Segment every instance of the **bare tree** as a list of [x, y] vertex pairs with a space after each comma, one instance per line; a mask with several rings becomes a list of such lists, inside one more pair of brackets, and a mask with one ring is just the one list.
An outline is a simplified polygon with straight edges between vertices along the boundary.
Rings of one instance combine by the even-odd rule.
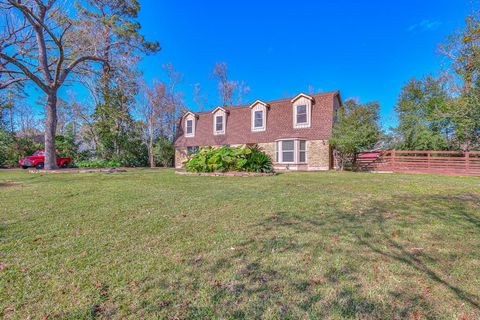
[[239, 82], [235, 82], [235, 100], [237, 105], [239, 105], [243, 104], [244, 100], [244, 98], [248, 95], [250, 91], [250, 87], [248, 85], [245, 81], [237, 81]]
[[162, 112], [166, 104], [165, 93], [166, 95], [166, 87], [164, 83], [154, 80], [151, 87], [144, 82], [141, 85], [141, 96], [140, 100], [137, 104], [137, 110], [141, 119], [141, 127], [144, 133], [144, 140], [147, 147], [149, 162], [150, 167], [155, 167], [154, 150], [154, 145], [155, 139], [158, 134]]
[[194, 96], [193, 99], [194, 101], [197, 105], [198, 109], [200, 112], [204, 110], [205, 105], [207, 101], [207, 96], [203, 94], [202, 95], [201, 87], [199, 83], [195, 83], [197, 84], [194, 84], [193, 92]]
[[183, 80], [183, 76], [180, 72], [176, 71], [172, 64], [169, 63], [163, 66], [163, 68], [167, 76], [166, 87], [165, 106], [162, 118], [161, 127], [161, 135], [173, 139], [176, 129], [177, 121], [181, 113], [186, 109], [183, 100], [183, 94], [178, 91], [178, 86]]
[[32, 138], [36, 138], [40, 133], [41, 123], [38, 118], [34, 109], [29, 103], [25, 103], [25, 101], [20, 101], [22, 102], [17, 103], [13, 109], [15, 115], [14, 120], [17, 124], [17, 133], [22, 136]]
[[217, 81], [218, 85], [218, 90], [222, 105], [225, 106], [234, 104], [233, 103], [235, 86], [235, 82], [229, 80], [228, 77], [227, 65], [223, 62], [216, 64], [213, 70], [212, 75]]
[[79, 71], [89, 63], [103, 61], [102, 57], [98, 53], [98, 30], [80, 20], [74, 11], [69, 9], [53, 0], [44, 1], [40, 0], [0, 0], [0, 7], [5, 13], [2, 18], [5, 26], [0, 35], [0, 74], [2, 74], [0, 88], [4, 88], [17, 83], [32, 82], [46, 94], [45, 139], [45, 169], [56, 169], [55, 138], [57, 123], [57, 111], [58, 91], [64, 84], [70, 74]]
[[250, 87], [243, 81], [235, 81], [229, 80], [227, 67], [226, 63], [222, 62], [216, 64], [213, 70], [212, 74], [213, 78], [217, 80], [218, 86], [218, 90], [221, 102], [223, 106], [233, 105], [235, 101], [238, 104], [242, 104], [244, 98], [250, 91]]

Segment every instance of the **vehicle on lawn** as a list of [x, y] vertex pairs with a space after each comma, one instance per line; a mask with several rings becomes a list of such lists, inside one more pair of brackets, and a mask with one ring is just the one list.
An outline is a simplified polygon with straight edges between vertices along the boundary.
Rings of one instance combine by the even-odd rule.
[[[42, 150], [37, 150], [33, 155], [29, 156], [26, 157], [19, 160], [19, 165], [24, 169], [26, 169], [30, 167], [34, 167], [37, 169], [42, 169], [44, 168], [45, 158], [45, 152]], [[71, 158], [67, 157], [58, 157], [56, 158], [57, 166], [61, 168], [66, 168], [70, 165], [72, 161]]]

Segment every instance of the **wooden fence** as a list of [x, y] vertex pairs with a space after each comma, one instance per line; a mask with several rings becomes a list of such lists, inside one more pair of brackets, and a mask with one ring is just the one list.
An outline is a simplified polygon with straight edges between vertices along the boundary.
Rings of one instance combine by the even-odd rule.
[[388, 150], [390, 151], [365, 152], [358, 155], [356, 161], [356, 169], [362, 171], [375, 171], [379, 172], [383, 171], [421, 173], [428, 173], [454, 175], [480, 176], [480, 151], [461, 152], [447, 151], [410, 151]]

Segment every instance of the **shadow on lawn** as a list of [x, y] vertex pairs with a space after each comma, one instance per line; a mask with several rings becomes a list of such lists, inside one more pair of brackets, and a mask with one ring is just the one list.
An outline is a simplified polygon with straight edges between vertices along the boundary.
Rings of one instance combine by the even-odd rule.
[[0, 182], [0, 189], [6, 188], [13, 187], [17, 185], [17, 183], [9, 181], [5, 181], [7, 182]]
[[[478, 234], [480, 226], [479, 217], [473, 214], [479, 207], [480, 196], [475, 194], [448, 196], [436, 195], [397, 197], [391, 200], [372, 201], [354, 209], [332, 208], [331, 212], [316, 215], [299, 212], [278, 212], [251, 225], [246, 231], [245, 239], [220, 254], [205, 253], [181, 262], [181, 271], [170, 275], [157, 297], [151, 297], [148, 302], [141, 302], [133, 312], [147, 316], [152, 315], [183, 319], [206, 318], [229, 318], [240, 319], [263, 318], [372, 318], [377, 319], [394, 318], [434, 318], [455, 317], [444, 313], [451, 307], [442, 305], [447, 303], [458, 304], [447, 297], [438, 297], [449, 292], [470, 307], [466, 312], [474, 318], [480, 314], [480, 303], [479, 296], [468, 291], [455, 283], [442, 267], [443, 261], [429, 253], [428, 249], [419, 248], [398, 230], [401, 226], [407, 230], [426, 224], [434, 217], [449, 230]], [[101, 295], [87, 312], [91, 318], [108, 317], [106, 304], [116, 302], [103, 299]], [[429, 286], [430, 281], [435, 284], [437, 296], [421, 291]], [[393, 274], [396, 279], [389, 283], [383, 278]], [[459, 249], [446, 246], [444, 250], [449, 249], [457, 255]], [[438, 244], [446, 243], [449, 239], [446, 235]], [[400, 285], [384, 288], [394, 282]], [[161, 285], [154, 282], [153, 287]]]
[[[339, 210], [334, 214], [314, 216], [299, 213], [279, 212], [252, 226], [252, 235], [221, 258], [211, 261], [191, 261], [191, 278], [196, 279], [199, 273], [211, 276], [211, 300], [207, 312], [194, 303], [186, 314], [210, 314], [237, 318], [278, 317], [297, 317], [303, 313], [320, 317], [365, 318], [433, 318], [445, 316], [442, 305], [450, 300], [428, 295], [421, 289], [429, 290], [425, 280], [430, 280], [440, 286], [439, 290], [452, 293], [462, 302], [470, 306], [470, 312], [480, 314], [480, 301], [478, 295], [468, 292], [452, 282], [450, 275], [444, 272], [438, 257], [429, 255], [423, 248], [416, 248], [415, 243], [405, 244], [410, 241], [395, 233], [399, 223], [412, 218], [414, 223], [427, 223], [419, 220], [434, 216], [448, 227], [468, 232], [478, 232], [480, 221], [473, 213], [480, 202], [480, 196], [473, 194], [450, 196], [438, 196], [398, 197], [389, 201], [374, 201], [357, 212], [347, 212]], [[394, 288], [382, 288], [388, 293], [377, 300], [370, 294], [363, 289], [372, 285], [369, 281], [381, 281], [368, 279], [366, 267], [374, 268], [379, 263], [383, 263], [401, 273], [400, 278], [402, 285]], [[298, 259], [296, 265], [275, 264], [276, 255], [283, 255]], [[315, 257], [323, 274], [314, 275], [315, 267], [308, 266]], [[216, 279], [226, 274], [232, 275], [228, 281]], [[343, 246], [335, 244], [341, 239], [349, 239]], [[402, 204], [395, 212], [391, 212], [398, 202]], [[373, 286], [378, 289], [387, 284], [379, 283]], [[448, 241], [447, 237], [440, 241]]]
[[[436, 260], [422, 252], [422, 248], [407, 248], [398, 241], [395, 240], [393, 235], [386, 230], [386, 222], [383, 216], [379, 216], [378, 224], [379, 228], [379, 235], [374, 239], [363, 237], [356, 235], [357, 241], [371, 251], [388, 259], [397, 261], [412, 268], [422, 275], [426, 276], [458, 297], [458, 299], [468, 304], [475, 310], [480, 311], [480, 296], [466, 291], [448, 281], [449, 275], [433, 270], [427, 263]], [[403, 205], [400, 209], [401, 213], [408, 214], [412, 209], [408, 204], [415, 204], [414, 210], [420, 210], [417, 214], [421, 217], [433, 216], [452, 228], [457, 228], [462, 230], [466, 234], [478, 234], [480, 227], [480, 219], [471, 213], [480, 208], [480, 195], [472, 194], [460, 194], [462, 195], [416, 197], [412, 196], [396, 198], [396, 203], [402, 203]], [[376, 202], [374, 212], [387, 212], [391, 207], [391, 203]], [[462, 250], [457, 247], [455, 251]]]

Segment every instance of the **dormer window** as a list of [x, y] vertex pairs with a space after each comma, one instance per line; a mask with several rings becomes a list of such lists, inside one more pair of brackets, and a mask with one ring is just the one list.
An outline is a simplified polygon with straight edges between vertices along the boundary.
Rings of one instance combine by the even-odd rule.
[[226, 122], [227, 112], [224, 108], [218, 107], [212, 112], [213, 114], [213, 130], [215, 135], [225, 134], [226, 130]]
[[297, 105], [296, 108], [296, 124], [298, 125], [303, 124], [303, 125], [308, 123], [307, 120], [307, 106], [305, 105]]
[[186, 128], [187, 131], [187, 135], [189, 135], [193, 134], [193, 120], [189, 119], [185, 122], [187, 123]]
[[256, 132], [261, 131], [265, 131], [266, 129], [266, 120], [268, 105], [260, 100], [256, 100], [251, 106], [250, 104], [251, 114], [251, 131]]
[[195, 135], [195, 123], [196, 117], [193, 113], [189, 112], [185, 115], [184, 125], [185, 131], [185, 137], [194, 137]]
[[215, 116], [215, 123], [216, 129], [215, 129], [217, 133], [223, 132], [224, 131], [223, 126], [223, 115], [219, 115]]
[[259, 129], [263, 128], [263, 111], [255, 111], [254, 114], [254, 129]]
[[313, 98], [305, 94], [301, 93], [291, 100], [293, 107], [293, 124], [294, 128], [309, 128], [311, 124], [311, 111], [313, 102]]

